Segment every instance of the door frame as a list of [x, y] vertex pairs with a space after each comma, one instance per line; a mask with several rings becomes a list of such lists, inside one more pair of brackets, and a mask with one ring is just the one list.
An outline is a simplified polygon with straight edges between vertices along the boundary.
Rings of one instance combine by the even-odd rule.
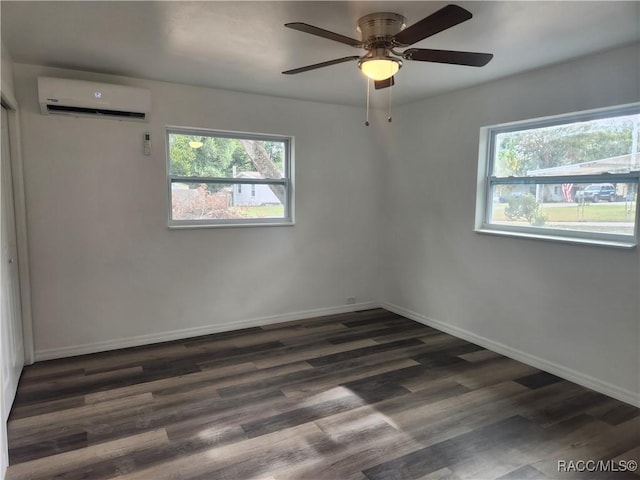
[[16, 231], [20, 293], [20, 302], [21, 306], [25, 364], [29, 365], [34, 363], [35, 359], [31, 302], [30, 277], [25, 193], [20, 128], [20, 118], [18, 104], [12, 94], [3, 90], [0, 95], [1, 104], [7, 111], [10, 145], [13, 189]]

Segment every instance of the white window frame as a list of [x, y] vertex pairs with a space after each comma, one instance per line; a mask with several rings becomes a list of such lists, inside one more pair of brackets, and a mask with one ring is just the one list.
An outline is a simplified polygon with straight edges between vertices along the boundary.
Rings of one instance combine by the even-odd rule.
[[[193, 128], [174, 126], [167, 126], [165, 130], [168, 213], [168, 228], [201, 228], [224, 227], [289, 226], [294, 225], [294, 201], [293, 174], [294, 138], [290, 136]], [[218, 177], [203, 177], [171, 175], [171, 164], [169, 138], [171, 134], [176, 134], [217, 137], [240, 139], [281, 142], [285, 144], [284, 175], [281, 179]], [[172, 186], [173, 182], [186, 183], [209, 183], [235, 185], [276, 185], [284, 186], [285, 192], [284, 217], [280, 218], [209, 219], [193, 220], [172, 219]]]
[[499, 235], [575, 243], [628, 248], [636, 248], [640, 219], [640, 194], [636, 195], [636, 215], [633, 235], [627, 235], [558, 229], [543, 227], [508, 225], [491, 223], [493, 202], [492, 195], [493, 187], [499, 185], [534, 185], [574, 183], [587, 185], [593, 183], [633, 183], [640, 184], [640, 171], [632, 171], [628, 173], [609, 173], [593, 175], [525, 176], [515, 177], [499, 177], [492, 174], [495, 155], [495, 139], [498, 134], [538, 128], [640, 113], [640, 103], [630, 104], [559, 115], [484, 127], [480, 129], [475, 228], [475, 232]]

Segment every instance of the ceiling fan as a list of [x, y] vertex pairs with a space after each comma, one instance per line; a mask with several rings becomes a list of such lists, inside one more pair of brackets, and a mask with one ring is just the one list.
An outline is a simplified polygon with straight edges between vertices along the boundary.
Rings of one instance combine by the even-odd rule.
[[287, 23], [286, 27], [366, 50], [363, 56], [349, 56], [281, 72], [289, 75], [356, 60], [359, 67], [365, 75], [373, 80], [376, 90], [394, 86], [394, 76], [402, 66], [403, 60], [421, 61], [481, 67], [485, 65], [493, 58], [493, 54], [457, 51], [411, 48], [399, 53], [396, 49], [410, 46], [420, 41], [472, 18], [472, 14], [464, 8], [450, 4], [405, 29], [406, 18], [400, 14], [386, 12], [374, 13], [361, 17], [357, 23], [357, 29], [361, 35], [361, 41], [301, 22]]

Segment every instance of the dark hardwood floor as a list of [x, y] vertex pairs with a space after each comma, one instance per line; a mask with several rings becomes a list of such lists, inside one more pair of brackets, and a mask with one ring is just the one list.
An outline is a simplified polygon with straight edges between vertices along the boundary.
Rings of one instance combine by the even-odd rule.
[[[10, 462], [7, 479], [216, 479], [309, 480], [480, 479], [640, 479], [629, 467], [640, 458], [640, 422], [639, 409], [381, 309], [377, 309], [206, 336], [186, 340], [39, 363], [25, 368], [8, 425]], [[600, 466], [579, 462], [603, 460]]]

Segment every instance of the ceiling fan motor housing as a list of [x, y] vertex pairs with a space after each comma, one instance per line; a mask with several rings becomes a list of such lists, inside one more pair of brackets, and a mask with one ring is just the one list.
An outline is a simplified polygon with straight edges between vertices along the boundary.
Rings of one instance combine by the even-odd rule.
[[406, 20], [404, 16], [395, 13], [383, 12], [368, 14], [360, 18], [357, 23], [357, 30], [360, 32], [362, 41], [366, 48], [375, 47], [382, 43], [391, 46], [392, 37], [401, 31], [406, 27]]

